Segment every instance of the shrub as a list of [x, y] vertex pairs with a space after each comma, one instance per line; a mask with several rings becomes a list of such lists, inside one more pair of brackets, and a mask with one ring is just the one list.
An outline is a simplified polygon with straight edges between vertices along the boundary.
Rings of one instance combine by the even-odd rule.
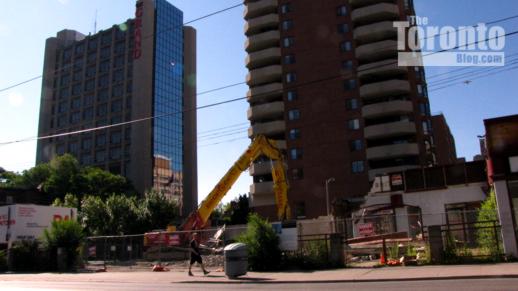
[[15, 242], [10, 249], [10, 257], [9, 259], [11, 264], [10, 267], [11, 267], [10, 271], [19, 272], [32, 272], [39, 271], [46, 268], [42, 267], [41, 253], [39, 249], [37, 241], [21, 241], [19, 242]]
[[57, 253], [57, 249], [60, 248], [64, 249], [66, 256], [66, 266], [68, 270], [73, 270], [79, 257], [79, 252], [84, 236], [82, 227], [76, 220], [68, 220], [66, 221], [56, 221], [52, 222], [51, 229], [44, 231], [43, 238], [44, 243], [50, 253], [51, 257], [54, 257]]
[[492, 228], [493, 224], [491, 221], [498, 221], [497, 211], [496, 198], [493, 188], [486, 200], [482, 203], [481, 207], [477, 215], [477, 222], [476, 226], [481, 228], [477, 230], [477, 242], [482, 251], [491, 258], [497, 261], [500, 259], [500, 247], [495, 234], [496, 229]]
[[7, 259], [6, 252], [4, 251], [0, 251], [0, 272], [3, 272], [7, 270]]
[[261, 218], [256, 214], [250, 214], [248, 218], [247, 231], [238, 237], [237, 241], [247, 245], [249, 268], [252, 270], [261, 271], [274, 270], [279, 268], [281, 256], [281, 252], [279, 248], [279, 239], [271, 224]]

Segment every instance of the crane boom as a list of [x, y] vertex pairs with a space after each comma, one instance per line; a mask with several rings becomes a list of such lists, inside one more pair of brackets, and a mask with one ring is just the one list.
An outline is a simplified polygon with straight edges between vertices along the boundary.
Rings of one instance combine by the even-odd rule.
[[273, 145], [274, 141], [268, 140], [265, 136], [259, 135], [253, 141], [247, 149], [227, 172], [214, 188], [203, 201], [198, 209], [191, 213], [187, 219], [180, 228], [184, 230], [189, 230], [201, 228], [206, 224], [211, 214], [239, 177], [243, 171], [249, 168], [252, 163], [259, 157], [263, 155], [269, 158], [273, 161], [272, 169], [273, 187], [277, 209], [278, 219], [289, 218], [290, 214], [287, 198], [287, 193], [288, 187], [283, 162], [283, 157], [280, 151]]

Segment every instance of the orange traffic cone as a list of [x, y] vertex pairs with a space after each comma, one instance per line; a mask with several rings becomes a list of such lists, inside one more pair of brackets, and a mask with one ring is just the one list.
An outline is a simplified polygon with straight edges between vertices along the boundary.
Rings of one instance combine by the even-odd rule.
[[385, 264], [386, 266], [386, 259], [383, 252], [381, 252], [380, 257], [380, 265], [384, 266]]

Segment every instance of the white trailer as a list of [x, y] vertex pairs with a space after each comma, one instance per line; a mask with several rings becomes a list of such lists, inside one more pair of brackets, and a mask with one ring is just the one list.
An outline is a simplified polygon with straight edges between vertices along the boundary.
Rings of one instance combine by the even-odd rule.
[[0, 207], [0, 244], [6, 244], [10, 247], [14, 241], [31, 240], [38, 239], [43, 235], [44, 229], [50, 229], [52, 221], [59, 220], [63, 220], [76, 219], [77, 215], [77, 211], [75, 208], [59, 207], [46, 206], [27, 204], [17, 204], [13, 205], [5, 206]]

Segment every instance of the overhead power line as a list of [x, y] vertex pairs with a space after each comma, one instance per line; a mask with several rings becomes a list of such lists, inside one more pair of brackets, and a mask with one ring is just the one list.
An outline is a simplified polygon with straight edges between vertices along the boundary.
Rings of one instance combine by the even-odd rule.
[[[166, 114], [156, 116], [152, 116], [119, 123], [86, 129], [65, 133], [56, 134], [39, 137], [35, 137], [12, 141], [4, 142], [0, 143], [0, 145], [4, 145], [28, 141], [35, 140], [39, 140], [78, 134], [111, 128], [150, 120], [157, 118], [161, 118], [195, 110], [205, 109], [231, 103], [249, 98], [248, 96], [245, 96], [206, 105]], [[319, 79], [298, 84], [287, 88], [259, 94], [249, 97], [252, 98], [263, 95], [264, 96], [274, 93], [281, 93], [286, 90], [290, 90], [301, 87], [338, 79], [344, 78], [346, 75], [340, 73], [340, 75]], [[502, 36], [498, 36], [461, 45], [455, 47], [450, 49], [446, 49], [422, 55], [423, 58], [432, 55], [457, 49], [461, 47], [477, 44], [482, 42], [486, 42], [493, 39], [497, 39], [501, 37], [513, 36], [518, 34], [518, 31], [513, 31]], [[377, 66], [378, 67], [384, 67], [393, 64], [397, 64], [397, 61], [394, 62]], [[371, 67], [363, 70], [370, 70], [377, 67]], [[357, 70], [357, 72], [361, 72], [362, 70]], [[352, 75], [349, 71], [348, 75]]]

